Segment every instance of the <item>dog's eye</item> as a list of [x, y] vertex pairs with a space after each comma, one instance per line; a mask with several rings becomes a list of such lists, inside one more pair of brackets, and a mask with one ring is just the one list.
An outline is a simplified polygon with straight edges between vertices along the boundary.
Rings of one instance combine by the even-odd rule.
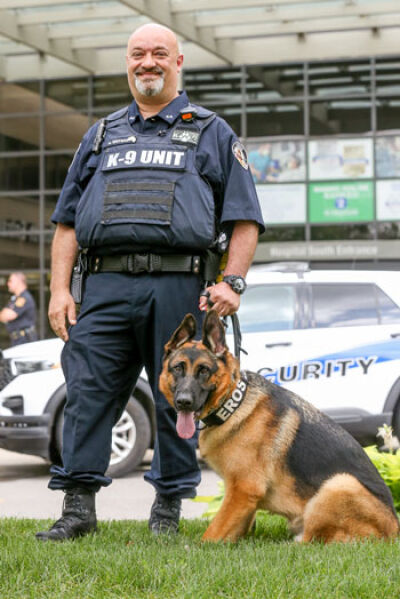
[[183, 363], [176, 364], [178, 365], [173, 366], [172, 370], [173, 374], [178, 376], [183, 374], [184, 372], [184, 367]]
[[198, 369], [197, 373], [199, 376], [206, 377], [210, 374], [210, 370], [208, 367], [204, 366], [200, 366]]

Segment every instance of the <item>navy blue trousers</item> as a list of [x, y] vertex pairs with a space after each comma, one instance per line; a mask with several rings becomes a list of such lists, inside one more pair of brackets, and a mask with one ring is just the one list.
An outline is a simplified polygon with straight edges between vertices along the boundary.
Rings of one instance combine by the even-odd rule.
[[176, 432], [176, 414], [157, 387], [161, 370], [164, 345], [189, 311], [196, 317], [200, 331], [202, 315], [197, 307], [202, 281], [197, 275], [186, 273], [131, 274], [119, 273], [101, 273], [88, 276], [83, 300], [77, 324], [69, 328], [69, 339], [62, 352], [62, 365], [67, 385], [67, 400], [65, 410], [63, 440], [63, 467], [51, 466], [52, 477], [49, 484], [50, 489], [64, 489], [80, 486], [97, 491], [100, 487], [109, 485], [112, 481], [105, 474], [110, 459], [112, 429], [124, 408], [141, 371], [145, 367], [156, 404], [157, 434], [151, 470], [144, 477], [162, 494], [193, 498], [201, 478], [195, 452], [198, 439], [184, 440], [179, 438]]

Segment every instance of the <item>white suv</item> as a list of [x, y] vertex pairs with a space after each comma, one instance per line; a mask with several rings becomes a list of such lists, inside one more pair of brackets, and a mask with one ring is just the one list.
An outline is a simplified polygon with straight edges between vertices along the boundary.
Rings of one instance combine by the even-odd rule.
[[[242, 297], [239, 315], [243, 337], [242, 346], [248, 353], [241, 356], [241, 368], [257, 371], [270, 380], [293, 390], [339, 422], [363, 444], [374, 442], [378, 426], [384, 423], [392, 424], [398, 437], [400, 432], [400, 272], [366, 271], [311, 271], [303, 264], [253, 267], [247, 278], [249, 288]], [[5, 350], [0, 361], [0, 447], [14, 451], [38, 455], [56, 462], [60, 460], [62, 421], [66, 394], [65, 383], [60, 366], [61, 340], [53, 339], [22, 345]], [[154, 405], [150, 388], [145, 378], [141, 377], [122, 417], [113, 430], [112, 456], [109, 471], [112, 476], [121, 476], [135, 469], [140, 463], [147, 448], [152, 447], [155, 431]]]
[[376, 441], [377, 427], [384, 423], [393, 424], [397, 436], [400, 431], [400, 273], [388, 271], [328, 271], [308, 270], [305, 264], [253, 267], [248, 277], [248, 288], [242, 299], [239, 315], [243, 338], [242, 345], [249, 355], [242, 355], [241, 364], [243, 368], [257, 371], [273, 382], [291, 389], [339, 422], [364, 444]]

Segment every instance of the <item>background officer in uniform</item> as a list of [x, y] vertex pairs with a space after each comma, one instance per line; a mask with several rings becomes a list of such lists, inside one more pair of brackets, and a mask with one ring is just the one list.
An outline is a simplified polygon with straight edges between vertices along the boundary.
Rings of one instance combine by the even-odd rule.
[[[63, 443], [63, 466], [52, 466], [49, 487], [66, 491], [62, 516], [49, 530], [36, 534], [41, 540], [61, 540], [88, 533], [96, 528], [95, 493], [112, 482], [105, 474], [110, 456], [112, 428], [122, 411], [144, 365], [156, 403], [157, 435], [152, 466], [144, 478], [155, 487], [156, 495], [149, 521], [150, 530], [155, 534], [177, 531], [182, 498], [194, 497], [201, 478], [195, 452], [197, 440], [181, 440], [176, 433], [176, 415], [158, 389], [164, 346], [187, 312], [193, 312], [200, 327], [207, 300], [201, 294], [204, 284], [200, 270], [202, 257], [221, 229], [230, 239], [229, 254], [225, 272], [227, 280], [209, 288], [210, 299], [221, 316], [232, 314], [238, 309], [245, 276], [252, 260], [263, 221], [244, 148], [228, 125], [213, 113], [201, 107], [190, 106], [186, 93], [177, 91], [178, 76], [183, 62], [174, 32], [162, 26], [151, 23], [136, 30], [128, 40], [127, 57], [128, 83], [134, 99], [130, 106], [108, 116], [104, 124], [95, 124], [85, 135], [72, 163], [52, 219], [57, 225], [52, 248], [52, 272], [49, 316], [54, 332], [67, 342], [61, 358], [67, 385]], [[78, 320], [69, 285], [79, 246], [83, 250], [82, 261], [88, 272]]]
[[0, 322], [4, 323], [10, 336], [11, 346], [19, 345], [28, 342], [37, 340], [37, 334], [35, 325], [36, 319], [36, 308], [34, 299], [28, 290], [24, 273], [20, 272], [14, 272], [9, 277], [7, 283], [8, 289], [12, 296], [6, 307], [0, 311]]

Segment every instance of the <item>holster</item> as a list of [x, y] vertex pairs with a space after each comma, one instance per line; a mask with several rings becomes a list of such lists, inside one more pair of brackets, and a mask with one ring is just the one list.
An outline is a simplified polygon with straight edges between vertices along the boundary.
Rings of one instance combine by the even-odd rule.
[[87, 273], [87, 256], [85, 252], [80, 252], [78, 256], [77, 262], [72, 272], [70, 290], [75, 303], [80, 305], [82, 301], [84, 289], [84, 285]]
[[217, 251], [213, 249], [208, 249], [205, 253], [203, 259], [203, 264], [202, 273], [204, 281], [210, 283], [215, 283], [219, 273], [221, 258], [221, 254]]

